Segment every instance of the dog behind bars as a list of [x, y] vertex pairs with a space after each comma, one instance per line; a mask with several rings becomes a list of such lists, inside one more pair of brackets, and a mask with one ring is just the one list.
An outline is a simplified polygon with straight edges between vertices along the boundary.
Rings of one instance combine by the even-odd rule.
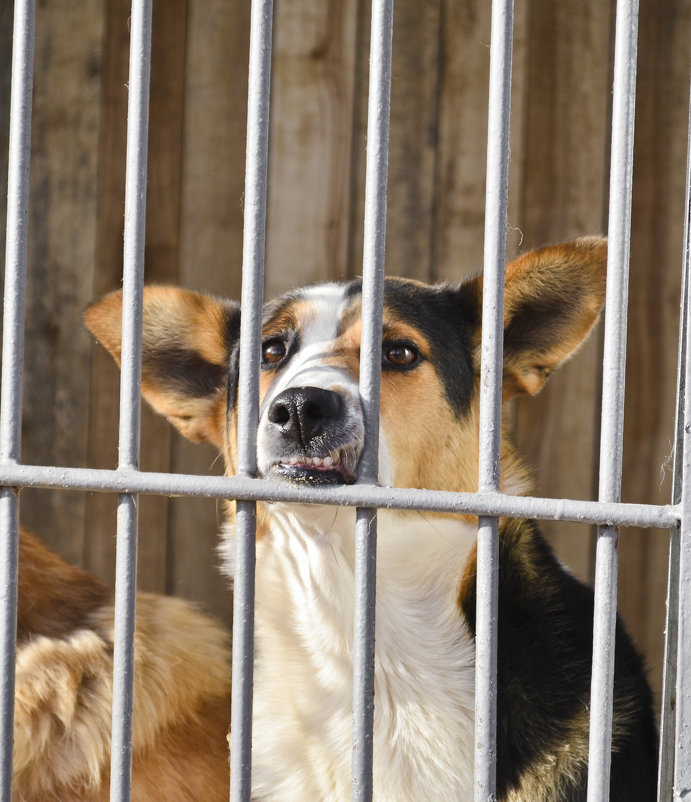
[[[252, 796], [258, 802], [350, 799], [351, 768], [354, 512], [352, 508], [260, 502], [258, 516]], [[374, 739], [374, 796], [377, 801], [468, 800], [473, 796], [476, 519], [469, 515], [380, 510], [378, 527]], [[531, 520], [500, 521], [497, 774], [498, 798], [511, 802], [586, 799], [593, 594], [557, 562]], [[381, 485], [471, 491], [477, 488], [479, 365], [482, 281], [477, 277], [456, 285], [430, 285], [388, 278], [384, 293], [379, 477]], [[361, 283], [353, 282], [310, 286], [284, 295], [265, 306], [261, 355], [260, 418], [257, 439], [259, 474], [270, 479], [318, 486], [356, 482], [365, 433], [358, 391]], [[234, 474], [236, 454], [239, 304], [161, 286], [144, 291], [143, 396], [189, 439], [214, 443], [225, 456], [227, 474]], [[539, 391], [551, 373], [576, 351], [598, 319], [604, 296], [605, 241], [589, 238], [525, 254], [507, 267], [504, 332], [504, 399]], [[652, 800], [656, 793], [656, 731], [643, 665], [620, 622], [617, 626], [611, 788], [611, 800]], [[122, 294], [113, 292], [86, 311], [87, 326], [119, 362]], [[529, 489], [526, 471], [505, 437], [501, 449], [502, 491], [522, 494]], [[225, 571], [233, 576], [234, 506], [229, 501], [220, 539]], [[163, 736], [145, 747], [163, 773], [178, 759]], [[187, 739], [208, 737], [207, 719], [202, 715], [188, 725]], [[141, 633], [138, 639], [171, 637], [171, 623], [161, 620], [158, 630]], [[166, 709], [141, 711], [135, 699], [135, 716], [164, 717]], [[204, 649], [180, 642], [181, 649], [192, 648], [194, 664], [206, 657]], [[140, 783], [135, 743], [134, 799]], [[219, 677], [216, 698], [225, 697], [225, 680]], [[225, 752], [217, 771], [228, 771]]]
[[[257, 799], [346, 799], [350, 794], [353, 509], [264, 503], [260, 505], [257, 553], [256, 638], [253, 793]], [[379, 518], [374, 765], [375, 796], [382, 799], [467, 799], [472, 795], [475, 566], [475, 520], [469, 516], [382, 511]], [[527, 800], [577, 798], [585, 793], [593, 595], [561, 568], [530, 521], [503, 521], [501, 536], [498, 726], [498, 790], [501, 798]], [[382, 365], [380, 482], [385, 485], [473, 491], [477, 486], [479, 349], [482, 291], [481, 279], [436, 288], [393, 278], [385, 286]], [[266, 306], [263, 327], [260, 422], [257, 441], [259, 473], [269, 478], [317, 485], [355, 482], [364, 433], [358, 390], [361, 284], [356, 282], [319, 285], [290, 293]], [[190, 439], [213, 441], [225, 455], [228, 473], [234, 473], [239, 315], [238, 305], [172, 289], [153, 289], [145, 297], [143, 395]], [[526, 255], [509, 266], [506, 280], [504, 398], [538, 391], [551, 373], [577, 349], [597, 319], [604, 296], [605, 243], [586, 239]], [[611, 797], [648, 800], [654, 794], [655, 734], [648, 688], [639, 659], [620, 625], [618, 634]], [[86, 323], [118, 359], [121, 298], [115, 293], [90, 308]], [[517, 493], [527, 490], [526, 473], [506, 440], [502, 446], [503, 491]], [[233, 508], [229, 504], [222, 542], [226, 568], [232, 574]]]

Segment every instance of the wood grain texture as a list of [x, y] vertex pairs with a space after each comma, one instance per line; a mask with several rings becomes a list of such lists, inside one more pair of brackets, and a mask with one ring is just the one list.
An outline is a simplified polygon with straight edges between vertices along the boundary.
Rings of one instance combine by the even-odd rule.
[[[129, 37], [127, 4], [121, 0], [112, 0], [105, 5], [102, 78], [102, 115], [98, 146], [99, 172], [98, 178], [99, 198], [97, 209], [97, 236], [92, 278], [92, 299], [121, 286], [122, 277], [125, 181], [125, 158]], [[87, 464], [94, 467], [116, 468], [117, 464], [119, 405], [119, 375], [113, 368], [112, 361], [103, 349], [94, 345], [91, 352], [90, 397]], [[114, 579], [116, 498], [110, 494], [95, 493], [87, 496], [86, 503], [85, 536], [82, 561], [85, 567], [110, 584]]]
[[[7, 200], [8, 159], [9, 133], [10, 91], [12, 46], [13, 8], [10, 3], [5, 3], [0, 8], [0, 221], [6, 220]], [[4, 265], [6, 225], [0, 225], [0, 253], [3, 257], [0, 266], [1, 274], [4, 282]]]
[[[178, 279], [182, 130], [184, 87], [186, 0], [176, 0], [169, 5], [167, 14], [154, 15], [152, 43], [151, 96], [149, 131], [149, 155], [147, 196], [146, 281], [153, 283], [176, 283]], [[102, 161], [101, 182], [103, 202], [99, 210], [99, 244], [95, 277], [96, 295], [115, 288], [120, 284], [122, 250], [128, 57], [128, 34], [129, 4], [114, 0], [108, 7], [105, 77], [108, 115], [104, 120], [101, 142]], [[116, 450], [118, 378], [111, 362], [100, 351], [94, 353], [92, 403], [99, 413], [90, 418], [90, 464], [99, 467], [112, 467], [117, 461]], [[139, 586], [146, 590], [164, 591], [167, 584], [166, 576], [169, 502], [165, 497], [142, 497], [139, 501]], [[88, 510], [88, 542], [84, 553], [87, 566], [101, 576], [111, 580], [114, 561], [114, 499], [108, 495], [90, 496]], [[170, 469], [172, 433], [168, 424], [145, 407], [142, 414], [141, 465], [142, 470], [166, 471]]]
[[[391, 117], [387, 213], [387, 273], [425, 280], [431, 280], [434, 254], [435, 172], [439, 131], [439, 92], [443, 70], [442, 31], [443, 16], [441, 1], [396, 4], [394, 12], [391, 101]], [[353, 175], [354, 188], [351, 211], [349, 274], [354, 276], [362, 274], [368, 83], [369, 79], [370, 9], [367, 3], [358, 18], [358, 47]]]
[[490, 4], [470, 1], [444, 4], [442, 29], [443, 71], [440, 83], [438, 150], [436, 164], [436, 200], [434, 242], [435, 252], [433, 274], [435, 278], [457, 280], [466, 274], [481, 272], [483, 261], [485, 195], [485, 177], [487, 153], [487, 125], [489, 82]]
[[[188, 0], [184, 119], [183, 123], [179, 274], [180, 285], [233, 298], [240, 298], [241, 282], [248, 56], [249, 52], [249, 5], [237, 6], [231, 15], [224, 0]], [[219, 573], [216, 552], [218, 521], [216, 501], [207, 499], [172, 499], [168, 525], [167, 592], [199, 600], [226, 622], [230, 622], [232, 601], [227, 582]], [[223, 464], [210, 446], [194, 446], [173, 432], [170, 470], [187, 473], [222, 473]]]
[[[103, 350], [94, 348], [80, 326], [80, 310], [92, 298], [120, 285], [122, 264], [129, 2], [82, 0], [67, 14], [58, 6], [39, 2], [34, 121], [24, 457], [28, 463], [116, 466], [119, 376]], [[239, 298], [242, 245], [249, 4], [173, 0], [154, 12], [146, 278]], [[307, 281], [359, 275], [362, 263], [362, 229], [370, 3], [365, 0], [329, 0], [321, 5], [302, 1], [276, 4], [272, 131], [266, 273], [267, 296]], [[422, 278], [456, 280], [481, 268], [483, 259], [490, 4], [479, 0], [397, 0], [394, 15], [392, 122], [387, 231], [389, 272]], [[670, 493], [659, 472], [670, 450], [673, 415], [691, 16], [691, 0], [665, 0], [641, 6], [623, 497], [627, 500], [665, 502]], [[508, 252], [606, 229], [613, 3], [534, 0], [516, 5]], [[601, 353], [598, 335], [538, 398], [520, 401], [509, 414], [520, 447], [534, 467], [539, 494], [591, 498], [596, 494]], [[141, 499], [140, 586], [198, 598], [228, 621], [231, 597], [215, 569], [216, 504], [207, 500]], [[23, 518], [64, 555], [112, 581], [116, 499], [110, 494], [22, 492]], [[620, 546], [620, 608], [651, 664], [653, 681], [658, 688], [667, 546], [665, 533], [623, 531]], [[143, 416], [142, 468], [198, 473], [221, 470], [211, 449], [189, 445], [145, 408]], [[581, 577], [592, 577], [592, 534], [580, 526], [560, 526], [553, 540], [561, 556]], [[0, 8], [0, 167], [5, 181], [9, 58], [11, 3]]]
[[[36, 13], [35, 69], [32, 137], [25, 343], [25, 362], [22, 449], [26, 463], [78, 465], [85, 462], [87, 444], [84, 422], [88, 419], [89, 341], [80, 324], [80, 313], [92, 295], [92, 269], [95, 249], [98, 155], [97, 144], [101, 113], [101, 50], [104, 20], [100, 2], [81, 3], [79, 37], [74, 38], [74, 21], [56, 4], [38, 4]], [[22, 494], [22, 521], [28, 526], [43, 532], [49, 544], [60, 543], [65, 554], [74, 561], [80, 559], [83, 539], [84, 494], [25, 490]]]
[[248, 60], [249, 56], [249, 4], [233, 4], [232, 8], [223, 0], [188, 0], [185, 81], [184, 126], [182, 148], [182, 178], [180, 220], [180, 281], [184, 285], [205, 291], [240, 298], [241, 280]]
[[357, 2], [353, 0], [330, 0], [317, 4], [304, 0], [289, 3], [278, 3], [275, 10], [273, 63], [271, 132], [266, 269], [267, 296], [271, 297], [296, 285], [316, 280], [337, 279], [345, 276], [348, 241], [348, 210], [350, 206], [353, 90]]
[[[687, 1], [662, 8], [642, 3], [640, 21], [630, 277], [623, 482], [622, 499], [666, 504], [671, 498], [670, 454], [674, 427], [675, 382], [684, 217], [683, 213], [689, 90], [688, 66], [691, 61], [691, 6]], [[620, 539], [619, 607], [631, 627], [636, 640], [646, 651], [655, 687], [659, 687], [663, 644], [668, 540], [666, 532], [623, 530]]]
[[[601, 2], [566, 2], [557, 4], [536, 0], [530, 6], [527, 50], [528, 54], [525, 102], [525, 151], [523, 155], [518, 216], [524, 250], [586, 233], [600, 233], [606, 230], [606, 189], [608, 178], [610, 55], [610, 8]], [[593, 498], [599, 443], [598, 419], [601, 366], [598, 330], [573, 361], [555, 376], [538, 397], [517, 400], [514, 421], [517, 444], [534, 470], [538, 495], [557, 497]], [[589, 528], [576, 524], [545, 522], [541, 526], [566, 564], [583, 580], [592, 581], [592, 533]]]

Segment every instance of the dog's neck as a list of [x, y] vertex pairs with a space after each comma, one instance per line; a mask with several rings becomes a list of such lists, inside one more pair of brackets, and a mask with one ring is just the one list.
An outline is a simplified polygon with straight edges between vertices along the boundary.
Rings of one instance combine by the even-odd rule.
[[[342, 614], [341, 628], [348, 648], [352, 645], [352, 621], [355, 550], [355, 512], [353, 508], [307, 505], [274, 504], [258, 508], [257, 572], [257, 609], [279, 605], [281, 614], [285, 612], [286, 604], [295, 605], [304, 616]], [[444, 604], [456, 605], [460, 578], [476, 537], [476, 526], [460, 518], [420, 512], [401, 512], [382, 510], [378, 512], [377, 539], [377, 611], [381, 626], [385, 625], [387, 609], [393, 607], [398, 627], [402, 610], [410, 608], [416, 618], [420, 618], [420, 605], [433, 598]], [[224, 527], [220, 549], [224, 572], [232, 579], [234, 568], [235, 528], [232, 523]]]
[[[273, 802], [294, 802], [305, 799], [349, 800], [351, 792], [351, 739], [352, 735], [355, 530], [355, 509], [341, 507], [259, 503], [256, 575], [253, 770], [253, 787], [258, 798]], [[374, 761], [375, 800], [382, 799], [376, 789], [387, 789], [386, 800], [465, 799], [472, 797], [475, 644], [458, 604], [460, 585], [476, 541], [477, 528], [472, 519], [406, 511], [379, 510], [377, 522]], [[505, 451], [502, 461], [502, 490], [524, 493], [526, 484], [521, 464]], [[225, 572], [232, 578], [235, 546], [234, 524], [224, 526], [221, 548]], [[442, 751], [440, 743], [453, 745]]]
[[[271, 799], [293, 800], [289, 787], [301, 789], [302, 798], [349, 799], [350, 766], [355, 529], [354, 509], [295, 505], [273, 505], [258, 512], [261, 535], [257, 543], [255, 704], [255, 785]], [[396, 800], [421, 799], [432, 788], [438, 798], [462, 798], [471, 792], [474, 685], [474, 645], [458, 606], [458, 591], [464, 567], [476, 541], [476, 527], [464, 520], [382, 510], [378, 516], [375, 670], [375, 785], [397, 789]], [[310, 755], [291, 755], [290, 743], [313, 744]], [[440, 738], [459, 746], [440, 756], [435, 746]], [[231, 552], [233, 531], [228, 529], [223, 550]], [[319, 769], [301, 776], [301, 767], [311, 764]], [[405, 777], [416, 777], [415, 788], [402, 785]], [[441, 787], [437, 778], [453, 778], [452, 785]], [[281, 789], [279, 778], [290, 778], [290, 784]]]

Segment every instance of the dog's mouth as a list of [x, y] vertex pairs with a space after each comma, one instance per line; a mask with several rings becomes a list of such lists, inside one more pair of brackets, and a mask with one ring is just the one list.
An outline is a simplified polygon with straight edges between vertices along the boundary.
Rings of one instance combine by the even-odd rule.
[[359, 450], [355, 446], [347, 445], [338, 448], [322, 455], [309, 456], [304, 454], [297, 454], [277, 460], [271, 467], [268, 473], [274, 477], [298, 483], [323, 484], [353, 484], [357, 478], [357, 464], [359, 457]]

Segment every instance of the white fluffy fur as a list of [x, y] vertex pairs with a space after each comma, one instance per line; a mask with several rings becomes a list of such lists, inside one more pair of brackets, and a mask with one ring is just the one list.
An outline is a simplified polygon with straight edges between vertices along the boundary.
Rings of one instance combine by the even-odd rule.
[[[352, 509], [273, 505], [263, 511], [272, 520], [267, 534], [257, 545], [256, 646], [253, 747], [253, 793], [264, 801], [350, 800], [351, 794], [353, 580], [355, 515]], [[474, 648], [458, 614], [457, 593], [462, 569], [477, 535], [474, 527], [457, 520], [381, 511], [378, 520], [374, 755], [374, 799], [380, 802], [418, 802], [422, 799], [469, 799], [472, 795], [474, 690]], [[232, 572], [233, 531], [227, 530], [221, 547], [226, 570]]]
[[[353, 509], [272, 504], [261, 507], [263, 537], [257, 544], [255, 617], [256, 650], [253, 737], [253, 794], [264, 802], [295, 802], [351, 799], [355, 513]], [[472, 795], [474, 711], [474, 643], [465, 629], [458, 607], [458, 591], [463, 569], [476, 537], [476, 528], [456, 519], [383, 511], [379, 515], [376, 611], [374, 755], [374, 799], [378, 802], [418, 802], [423, 799], [469, 799]], [[322, 285], [305, 293], [313, 307], [301, 331], [301, 348], [264, 399], [258, 435], [259, 467], [266, 457], [263, 434], [269, 401], [288, 387], [310, 385], [338, 391], [347, 401], [354, 444], [361, 448], [364, 434], [357, 382], [344, 368], [322, 362], [336, 336], [343, 295], [338, 286]], [[225, 572], [233, 576], [234, 529], [227, 526], [221, 547]], [[390, 484], [392, 474], [384, 431], [380, 432], [380, 482]]]

